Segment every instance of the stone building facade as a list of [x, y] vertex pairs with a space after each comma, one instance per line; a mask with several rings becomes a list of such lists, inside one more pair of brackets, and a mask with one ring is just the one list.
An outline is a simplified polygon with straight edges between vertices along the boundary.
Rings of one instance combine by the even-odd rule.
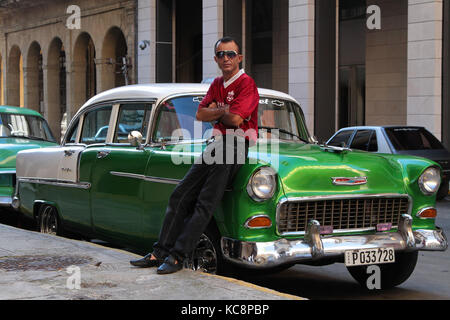
[[[301, 103], [310, 131], [323, 141], [340, 127], [356, 125], [424, 125], [450, 148], [449, 85], [448, 81], [449, 63], [449, 1], [445, 0], [207, 0], [197, 0], [198, 4], [182, 11], [176, 9], [183, 0], [139, 0], [138, 40], [150, 40], [150, 47], [138, 55], [140, 64], [138, 81], [182, 81], [175, 70], [185, 60], [179, 53], [179, 32], [194, 41], [193, 34], [201, 35], [202, 61], [201, 78], [206, 79], [220, 74], [213, 59], [212, 45], [222, 35], [233, 35], [241, 41], [245, 58], [243, 68], [255, 78], [258, 85], [288, 92]], [[189, 34], [179, 16], [184, 14], [202, 22], [202, 26]], [[162, 19], [169, 21], [170, 31], [160, 32], [164, 25], [155, 22]], [[170, 70], [168, 77], [164, 77], [159, 70]], [[164, 52], [166, 59], [157, 58]]]
[[126, 76], [120, 72], [125, 57], [128, 65], [133, 66], [135, 62], [135, 28], [136, 14], [135, 1], [122, 1], [106, 0], [100, 1], [78, 0], [63, 1], [21, 0], [17, 1], [4, 0], [0, 2], [0, 53], [2, 88], [1, 103], [16, 106], [24, 106], [41, 112], [47, 119], [56, 137], [61, 137], [61, 123], [69, 120], [84, 102], [97, 93], [127, 83], [134, 83], [136, 70], [128, 71]]
[[[288, 92], [301, 103], [311, 133], [324, 140], [341, 127], [355, 125], [424, 125], [450, 148], [450, 129], [449, 42], [449, 0], [174, 0], [84, 1], [0, 0], [0, 27], [1, 102], [34, 108], [43, 111], [56, 133], [64, 110], [69, 119], [88, 97], [109, 88], [127, 83], [178, 82], [198, 82], [220, 75], [213, 58], [213, 45], [222, 35], [232, 35], [240, 41], [245, 58], [242, 66], [256, 81], [259, 86]], [[81, 28], [72, 30], [65, 25], [70, 15], [66, 12], [69, 5], [77, 5], [81, 10]], [[120, 70], [124, 56], [130, 66], [126, 79]]]

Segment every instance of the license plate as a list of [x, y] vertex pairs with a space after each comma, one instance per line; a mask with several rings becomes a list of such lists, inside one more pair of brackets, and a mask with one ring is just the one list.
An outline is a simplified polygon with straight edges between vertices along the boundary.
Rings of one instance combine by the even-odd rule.
[[395, 262], [395, 253], [394, 248], [379, 248], [375, 249], [368, 249], [350, 250], [345, 252], [345, 266], [352, 266], [369, 265], [376, 264], [391, 263]]

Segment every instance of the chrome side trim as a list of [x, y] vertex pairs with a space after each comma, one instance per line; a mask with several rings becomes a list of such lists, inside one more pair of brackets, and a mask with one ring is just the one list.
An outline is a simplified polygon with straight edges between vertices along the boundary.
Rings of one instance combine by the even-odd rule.
[[[408, 212], [405, 214], [411, 215], [413, 202], [411, 196], [407, 194], [385, 193], [387, 194], [356, 194], [358, 195], [350, 194], [328, 195], [313, 196], [299, 197], [286, 197], [281, 199], [278, 203], [276, 209], [276, 230], [277, 234], [285, 236], [300, 235], [305, 235], [305, 231], [292, 232], [288, 232], [280, 233], [278, 228], [280, 221], [280, 211], [283, 204], [287, 202], [296, 202], [324, 200], [335, 200], [350, 199], [371, 198], [375, 199], [380, 198], [399, 198], [408, 197]], [[355, 232], [359, 232], [377, 230], [373, 227], [367, 227], [369, 228], [347, 229], [335, 229], [332, 234]], [[397, 226], [393, 225], [392, 228], [397, 228]]]
[[16, 174], [16, 170], [0, 170], [0, 174]]
[[110, 174], [116, 176], [124, 177], [143, 180], [145, 181], [152, 182], [160, 183], [177, 185], [182, 181], [178, 179], [166, 178], [158, 177], [148, 176], [137, 174], [128, 173], [111, 171]]
[[23, 183], [21, 182], [28, 183], [32, 183], [50, 185], [62, 187], [76, 188], [80, 189], [84, 189], [86, 190], [91, 188], [91, 183], [87, 182], [84, 182], [74, 183], [70, 181], [55, 180], [51, 179], [39, 178], [20, 178], [19, 177], [18, 182]]

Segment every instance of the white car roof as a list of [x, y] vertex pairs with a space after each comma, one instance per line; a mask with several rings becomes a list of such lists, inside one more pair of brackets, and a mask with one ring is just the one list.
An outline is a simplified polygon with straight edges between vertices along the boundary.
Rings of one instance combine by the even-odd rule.
[[[183, 83], [158, 83], [154, 84], [146, 84], [130, 85], [111, 89], [96, 95], [90, 99], [78, 110], [81, 111], [88, 106], [94, 104], [110, 101], [118, 100], [137, 99], [135, 100], [154, 99], [160, 100], [172, 95], [193, 93], [194, 94], [206, 94], [211, 84]], [[270, 96], [289, 100], [298, 103], [293, 97], [285, 93], [273, 90], [258, 88], [258, 91], [261, 96]]]

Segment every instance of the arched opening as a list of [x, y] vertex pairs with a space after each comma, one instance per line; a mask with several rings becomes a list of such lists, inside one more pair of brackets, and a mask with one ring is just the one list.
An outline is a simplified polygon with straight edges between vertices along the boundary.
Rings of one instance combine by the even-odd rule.
[[24, 106], [23, 81], [23, 61], [21, 52], [18, 46], [13, 46], [10, 51], [8, 60], [7, 73], [7, 104], [13, 106]]
[[43, 91], [43, 78], [42, 51], [40, 46], [37, 42], [33, 42], [30, 47], [28, 51], [27, 60], [27, 67], [25, 72], [26, 84], [25, 88], [26, 92], [26, 107], [43, 113], [43, 101], [44, 96]]
[[49, 49], [46, 67], [47, 73], [47, 88], [46, 92], [47, 98], [47, 106], [45, 114], [48, 120], [49, 124], [56, 139], [60, 139], [62, 129], [67, 125], [63, 123], [64, 114], [66, 113], [66, 79], [65, 56], [65, 52], [63, 44], [59, 38], [55, 38], [51, 43]]
[[97, 89], [96, 82], [97, 80], [95, 63], [96, 53], [95, 47], [91, 36], [87, 33], [80, 34], [75, 43], [73, 58], [72, 72], [73, 76], [72, 83], [72, 89], [71, 91], [73, 95], [72, 102], [73, 100], [72, 110], [67, 110], [69, 120], [75, 113], [86, 101], [97, 93]]
[[120, 28], [116, 27], [112, 27], [107, 33], [103, 41], [101, 65], [101, 81], [102, 91], [129, 84], [129, 63], [127, 55], [128, 51], [127, 43], [124, 35]]

